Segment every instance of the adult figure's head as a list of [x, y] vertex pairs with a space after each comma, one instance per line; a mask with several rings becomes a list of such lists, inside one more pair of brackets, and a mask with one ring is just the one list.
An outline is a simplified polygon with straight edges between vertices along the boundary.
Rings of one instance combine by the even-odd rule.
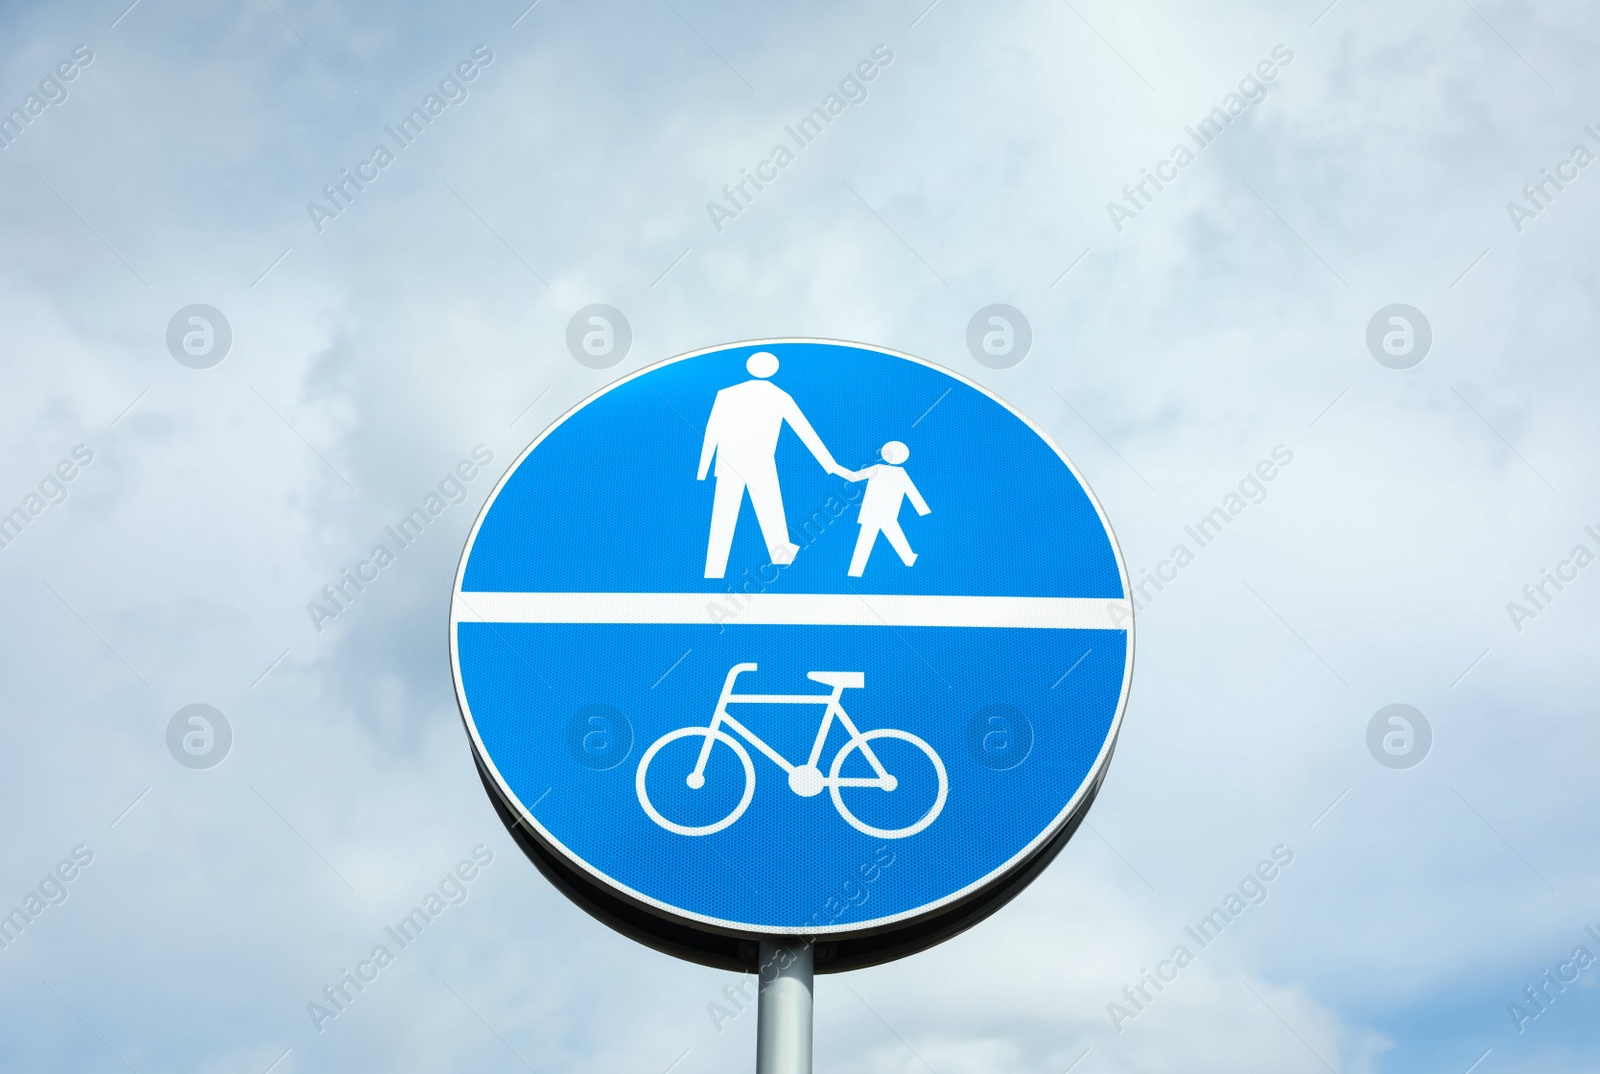
[[776, 356], [769, 352], [762, 352], [753, 353], [746, 362], [747, 371], [754, 377], [764, 379], [769, 378], [779, 369], [779, 362]]
[[901, 465], [909, 459], [909, 448], [900, 441], [890, 441], [881, 448], [881, 457], [888, 463], [892, 465]]

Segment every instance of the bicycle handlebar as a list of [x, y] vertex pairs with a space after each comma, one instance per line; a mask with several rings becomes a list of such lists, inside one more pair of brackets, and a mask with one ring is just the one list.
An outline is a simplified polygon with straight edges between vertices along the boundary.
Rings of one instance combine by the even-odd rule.
[[731, 694], [735, 679], [744, 671], [754, 671], [758, 669], [758, 665], [753, 662], [735, 664], [730, 670], [726, 678], [722, 692], [724, 697]]

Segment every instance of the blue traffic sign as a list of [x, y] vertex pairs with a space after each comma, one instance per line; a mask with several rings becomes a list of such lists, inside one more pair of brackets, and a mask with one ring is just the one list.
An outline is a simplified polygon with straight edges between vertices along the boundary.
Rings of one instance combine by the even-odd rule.
[[544, 431], [503, 477], [474, 526], [459, 568], [451, 611], [451, 651], [460, 706], [486, 783], [544, 853], [610, 899], [689, 928], [742, 936], [848, 937], [928, 918], [1005, 883], [1076, 823], [1104, 774], [1127, 697], [1132, 667], [1132, 620], [1125, 569], [1105, 516], [1072, 465], [1034, 425], [983, 388], [922, 360], [864, 345], [810, 340], [771, 340], [720, 347], [654, 364], [600, 391]]

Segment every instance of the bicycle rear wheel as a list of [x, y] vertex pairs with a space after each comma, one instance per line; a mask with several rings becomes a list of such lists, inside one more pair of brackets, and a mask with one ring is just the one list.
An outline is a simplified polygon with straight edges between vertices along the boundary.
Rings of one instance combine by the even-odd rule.
[[[829, 788], [835, 806], [847, 823], [864, 833], [877, 838], [891, 839], [908, 837], [925, 829], [941, 812], [948, 794], [948, 777], [942, 761], [934, 750], [918, 736], [902, 730], [886, 728], [865, 732], [845, 745], [835, 757], [830, 769]], [[877, 827], [863, 822], [845, 804], [839, 783], [840, 773], [847, 758], [865, 743], [880, 739], [888, 739], [906, 742], [917, 748], [931, 765], [936, 781], [937, 791], [931, 806], [917, 821], [904, 827], [892, 828]], [[925, 779], [909, 780], [891, 771], [890, 775], [895, 779], [895, 790], [911, 785], [924, 785]], [[869, 792], [877, 788], [861, 787], [852, 790]], [[914, 774], [924, 776], [926, 770]], [[891, 790], [882, 793], [895, 793]]]

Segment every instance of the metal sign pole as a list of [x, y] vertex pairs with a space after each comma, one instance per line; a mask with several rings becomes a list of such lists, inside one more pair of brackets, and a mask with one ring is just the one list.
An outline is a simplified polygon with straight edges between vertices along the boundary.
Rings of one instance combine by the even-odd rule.
[[812, 1074], [813, 1001], [813, 945], [803, 941], [783, 943], [763, 939], [760, 945], [758, 979], [757, 1074]]

